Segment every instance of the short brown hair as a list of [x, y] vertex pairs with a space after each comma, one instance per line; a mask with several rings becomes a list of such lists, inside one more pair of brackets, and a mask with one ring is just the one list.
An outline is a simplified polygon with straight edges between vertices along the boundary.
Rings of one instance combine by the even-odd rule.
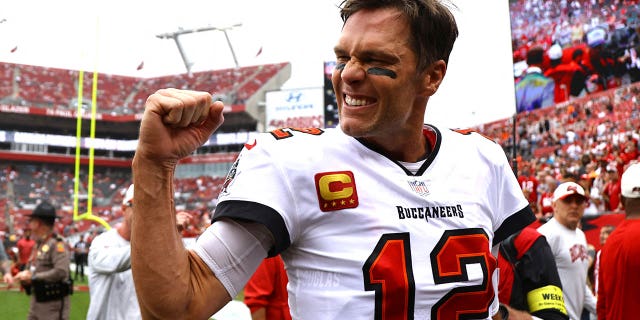
[[340, 4], [341, 9], [340, 14], [344, 24], [349, 17], [360, 10], [367, 9], [396, 8], [405, 17], [410, 25], [410, 43], [417, 58], [417, 70], [424, 71], [429, 65], [438, 60], [442, 60], [447, 63], [455, 41], [458, 35], [458, 28], [454, 17], [449, 8], [438, 0], [345, 0]]

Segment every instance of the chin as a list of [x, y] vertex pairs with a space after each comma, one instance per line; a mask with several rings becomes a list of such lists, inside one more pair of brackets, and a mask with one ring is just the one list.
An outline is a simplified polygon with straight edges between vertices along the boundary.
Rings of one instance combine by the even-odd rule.
[[365, 135], [366, 130], [361, 126], [357, 126], [359, 125], [353, 123], [353, 121], [348, 121], [342, 122], [341, 120], [340, 124], [341, 128], [344, 133], [348, 135], [356, 138], [365, 136]]

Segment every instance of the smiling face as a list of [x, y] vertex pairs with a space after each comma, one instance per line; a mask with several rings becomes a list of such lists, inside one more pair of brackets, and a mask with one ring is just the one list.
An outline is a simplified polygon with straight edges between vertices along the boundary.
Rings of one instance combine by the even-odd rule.
[[334, 50], [336, 54], [337, 65], [332, 77], [339, 110], [341, 128], [346, 134], [363, 139], [386, 149], [403, 140], [415, 141], [421, 133], [425, 109], [428, 97], [436, 91], [446, 70], [446, 64], [441, 60], [431, 64], [426, 70], [420, 72], [416, 70], [417, 58], [410, 45], [410, 28], [405, 18], [396, 9], [361, 10], [350, 16], [343, 27], [342, 34]]

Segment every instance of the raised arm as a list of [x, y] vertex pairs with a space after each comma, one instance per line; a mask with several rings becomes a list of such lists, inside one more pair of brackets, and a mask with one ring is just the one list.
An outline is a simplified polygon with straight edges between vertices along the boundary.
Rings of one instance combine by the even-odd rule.
[[144, 319], [206, 319], [227, 303], [231, 298], [220, 282], [198, 256], [184, 248], [176, 226], [173, 197], [173, 180], [175, 167], [180, 159], [187, 156], [204, 143], [223, 121], [223, 103], [217, 102], [213, 103], [210, 93], [170, 89], [161, 89], [148, 98], [140, 128], [139, 141], [132, 167], [135, 191], [134, 214], [132, 223], [131, 258], [132, 270], [141, 311]]

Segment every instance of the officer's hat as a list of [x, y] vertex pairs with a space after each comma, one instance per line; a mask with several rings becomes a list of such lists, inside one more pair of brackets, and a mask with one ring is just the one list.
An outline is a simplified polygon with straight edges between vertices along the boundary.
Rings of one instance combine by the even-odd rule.
[[44, 201], [39, 204], [36, 207], [33, 211], [31, 215], [28, 215], [32, 218], [38, 218], [45, 221], [52, 221], [60, 217], [56, 215], [56, 211], [54, 207], [49, 203], [45, 201]]

